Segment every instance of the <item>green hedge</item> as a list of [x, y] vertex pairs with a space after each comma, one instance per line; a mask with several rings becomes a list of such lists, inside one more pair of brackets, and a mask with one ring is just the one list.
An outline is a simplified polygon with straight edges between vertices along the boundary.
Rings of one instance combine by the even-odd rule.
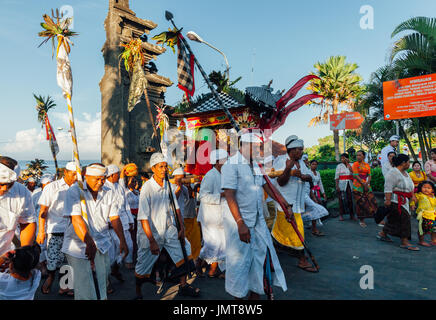
[[[336, 197], [335, 171], [335, 169], [327, 169], [325, 170], [320, 170], [320, 174], [326, 194], [327, 198], [330, 199]], [[381, 168], [375, 168], [371, 169], [372, 175], [371, 184], [373, 191], [380, 192], [384, 192], [384, 179], [382, 173]]]

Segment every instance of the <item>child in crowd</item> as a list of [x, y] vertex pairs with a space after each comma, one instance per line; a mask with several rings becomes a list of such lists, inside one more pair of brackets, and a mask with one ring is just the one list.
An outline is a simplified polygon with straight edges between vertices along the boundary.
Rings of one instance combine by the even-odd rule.
[[39, 261], [40, 250], [39, 246], [25, 246], [9, 252], [0, 257], [0, 265], [6, 265], [6, 269], [4, 272], [0, 272], [0, 300], [33, 300], [41, 279], [41, 272], [36, 267]]
[[[417, 192], [415, 195], [417, 199], [417, 203], [416, 210], [417, 218], [419, 222], [418, 226], [418, 230], [419, 244], [426, 247], [430, 247], [432, 245], [436, 245], [436, 226], [435, 222], [436, 206], [435, 187], [433, 183], [429, 181], [424, 181], [419, 184]], [[424, 241], [425, 234], [431, 234], [431, 244]], [[411, 202], [412, 208], [416, 205]]]

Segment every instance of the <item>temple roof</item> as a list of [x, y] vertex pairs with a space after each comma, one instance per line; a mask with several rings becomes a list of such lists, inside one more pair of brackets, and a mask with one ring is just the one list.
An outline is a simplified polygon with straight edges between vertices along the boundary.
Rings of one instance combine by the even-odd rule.
[[[187, 112], [183, 113], [183, 115], [177, 114], [172, 115], [176, 117], [179, 116], [187, 117], [192, 116], [196, 114], [200, 114], [217, 111], [223, 111], [223, 110], [217, 100], [213, 96], [199, 105], [195, 107], [191, 110]], [[222, 93], [217, 93], [223, 102], [227, 107], [229, 109], [237, 108], [245, 106], [245, 104], [241, 104], [229, 95], [225, 93], [221, 92]]]

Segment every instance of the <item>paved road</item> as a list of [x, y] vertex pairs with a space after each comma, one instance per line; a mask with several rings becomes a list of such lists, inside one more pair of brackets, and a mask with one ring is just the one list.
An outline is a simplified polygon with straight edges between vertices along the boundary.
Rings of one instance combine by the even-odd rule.
[[[399, 248], [399, 239], [394, 239], [394, 243], [387, 243], [376, 240], [376, 234], [381, 228], [376, 225], [373, 220], [367, 220], [368, 228], [361, 228], [357, 222], [348, 220], [341, 222], [337, 218], [333, 218], [325, 220], [322, 230], [326, 233], [326, 237], [314, 237], [306, 228], [306, 237], [309, 247], [314, 254], [320, 267], [320, 273], [315, 274], [306, 272], [296, 267], [297, 259], [286, 253], [278, 252], [280, 262], [285, 274], [288, 287], [288, 292], [283, 292], [279, 287], [274, 290], [276, 299], [411, 299], [434, 299], [436, 292], [436, 282], [431, 280], [433, 273], [436, 254], [436, 247], [428, 248], [421, 247], [421, 251], [414, 252]], [[211, 299], [226, 300], [233, 298], [224, 291], [224, 280], [204, 278], [194, 278], [190, 280], [203, 291], [200, 299]], [[122, 269], [125, 280], [124, 284], [112, 279], [115, 292], [109, 296], [109, 300], [128, 300], [134, 298], [134, 277], [132, 271]], [[144, 284], [143, 289], [144, 298], [152, 300], [159, 299], [185, 299], [177, 296], [177, 286], [166, 285], [161, 295], [155, 294], [157, 288], [150, 284]], [[370, 265], [374, 271], [374, 290], [361, 290], [359, 283], [362, 276], [359, 272], [362, 265]], [[51, 294], [43, 296], [38, 289], [35, 299], [72, 299], [67, 297], [61, 297], [57, 294], [58, 286], [55, 282]], [[412, 243], [416, 243], [417, 239], [416, 233], [417, 227], [416, 220], [412, 218]]]

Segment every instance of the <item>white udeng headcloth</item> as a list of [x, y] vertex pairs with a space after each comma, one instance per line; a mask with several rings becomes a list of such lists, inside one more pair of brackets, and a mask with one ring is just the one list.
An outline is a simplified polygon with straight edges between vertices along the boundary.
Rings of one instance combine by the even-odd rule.
[[227, 159], [228, 157], [228, 152], [223, 149], [218, 149], [211, 151], [210, 156], [210, 163], [212, 164], [216, 164], [216, 162], [223, 159]]
[[179, 168], [175, 169], [172, 174], [173, 176], [180, 175], [184, 175], [184, 172], [182, 168], [180, 166]]
[[298, 139], [293, 141], [288, 145], [287, 146], [288, 149], [299, 148], [303, 148], [304, 146], [304, 141], [302, 139]]
[[157, 153], [153, 153], [150, 159], [150, 167], [152, 167], [157, 164], [163, 162], [167, 162], [167, 160], [165, 156], [162, 153], [156, 152]]
[[1, 163], [0, 164], [0, 183], [8, 183], [15, 182], [17, 179], [17, 175], [15, 171], [10, 169], [10, 168]]
[[241, 141], [244, 142], [258, 143], [262, 143], [264, 142], [264, 138], [262, 134], [260, 133], [252, 132], [248, 132], [241, 135]]
[[107, 171], [106, 167], [99, 165], [95, 164], [86, 167], [86, 174], [84, 175], [91, 176], [105, 176], [107, 172]]
[[120, 171], [119, 167], [113, 164], [111, 164], [107, 166], [107, 175], [110, 176], [113, 174], [117, 173], [121, 172]]
[[76, 166], [75, 162], [68, 162], [66, 165], [65, 169], [69, 171], [76, 171]]

